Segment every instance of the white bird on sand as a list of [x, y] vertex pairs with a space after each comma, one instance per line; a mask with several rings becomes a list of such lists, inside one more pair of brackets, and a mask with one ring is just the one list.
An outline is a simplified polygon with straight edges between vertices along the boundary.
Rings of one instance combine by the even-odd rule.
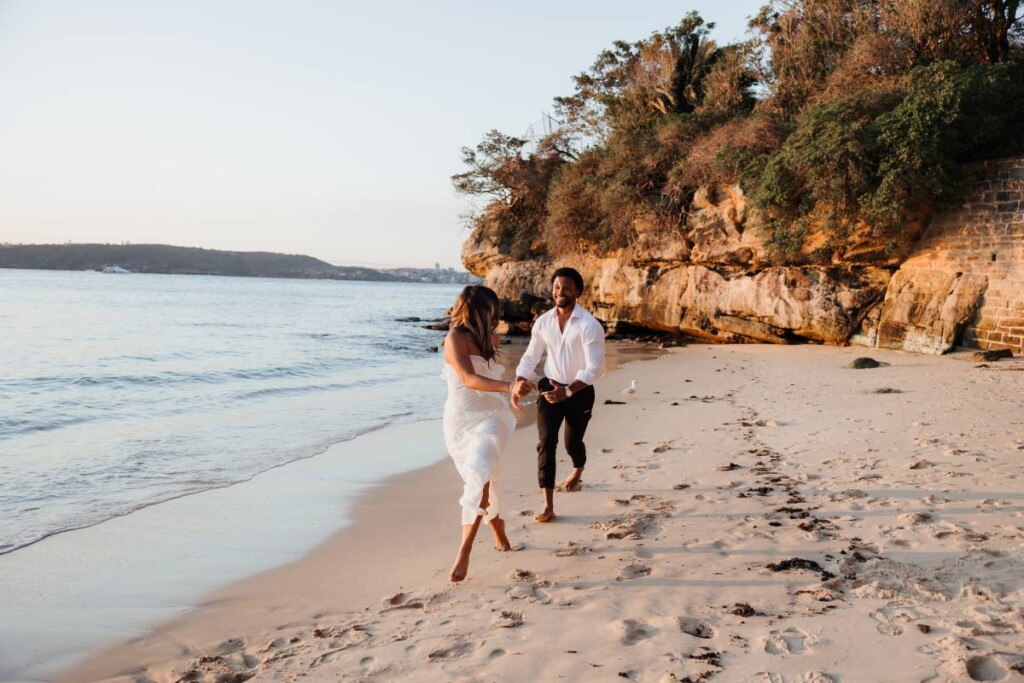
[[637, 380], [633, 379], [630, 386], [620, 391], [624, 394], [631, 398], [635, 397], [637, 389]]

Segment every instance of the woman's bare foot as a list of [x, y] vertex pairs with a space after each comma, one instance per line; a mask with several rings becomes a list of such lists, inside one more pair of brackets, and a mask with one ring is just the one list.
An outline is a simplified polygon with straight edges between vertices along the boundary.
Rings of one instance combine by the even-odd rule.
[[512, 546], [505, 532], [505, 522], [500, 517], [496, 517], [489, 522], [494, 536], [495, 546], [498, 551], [512, 551]]
[[556, 517], [554, 511], [550, 508], [545, 508], [542, 512], [535, 515], [534, 518], [536, 522], [541, 523], [545, 523], [553, 521]]
[[460, 550], [457, 555], [450, 574], [450, 581], [454, 583], [458, 583], [464, 580], [468, 573], [470, 555], [468, 551]]

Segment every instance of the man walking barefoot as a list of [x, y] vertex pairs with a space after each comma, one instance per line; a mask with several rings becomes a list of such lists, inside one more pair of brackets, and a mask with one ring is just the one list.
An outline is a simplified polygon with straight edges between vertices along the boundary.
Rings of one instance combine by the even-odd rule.
[[544, 511], [534, 516], [537, 522], [549, 522], [555, 519], [553, 496], [555, 489], [556, 455], [559, 428], [565, 423], [564, 436], [566, 450], [573, 462], [573, 471], [558, 489], [566, 491], [578, 491], [586, 459], [586, 448], [583, 440], [595, 401], [594, 382], [602, 372], [605, 352], [603, 328], [594, 316], [576, 303], [584, 287], [582, 276], [573, 268], [560, 268], [554, 272], [551, 284], [555, 307], [538, 317], [532, 329], [530, 342], [517, 368], [517, 380], [513, 390], [513, 403], [530, 391], [529, 379], [545, 351], [544, 376], [537, 385], [541, 393], [537, 403], [538, 453], [538, 480], [544, 503]]

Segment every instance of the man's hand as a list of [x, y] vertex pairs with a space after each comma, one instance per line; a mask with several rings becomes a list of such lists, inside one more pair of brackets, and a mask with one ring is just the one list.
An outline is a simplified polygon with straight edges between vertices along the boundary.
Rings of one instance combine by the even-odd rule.
[[554, 389], [550, 391], [541, 393], [541, 396], [550, 403], [559, 403], [567, 398], [565, 391], [565, 386], [553, 380], [550, 381]]

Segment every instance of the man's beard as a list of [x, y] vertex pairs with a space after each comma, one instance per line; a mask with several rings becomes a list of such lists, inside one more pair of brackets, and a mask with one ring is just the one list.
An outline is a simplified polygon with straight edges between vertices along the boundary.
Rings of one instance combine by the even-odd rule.
[[556, 298], [555, 303], [556, 307], [561, 308], [567, 308], [572, 307], [575, 302], [575, 299], [566, 298], [561, 302]]

